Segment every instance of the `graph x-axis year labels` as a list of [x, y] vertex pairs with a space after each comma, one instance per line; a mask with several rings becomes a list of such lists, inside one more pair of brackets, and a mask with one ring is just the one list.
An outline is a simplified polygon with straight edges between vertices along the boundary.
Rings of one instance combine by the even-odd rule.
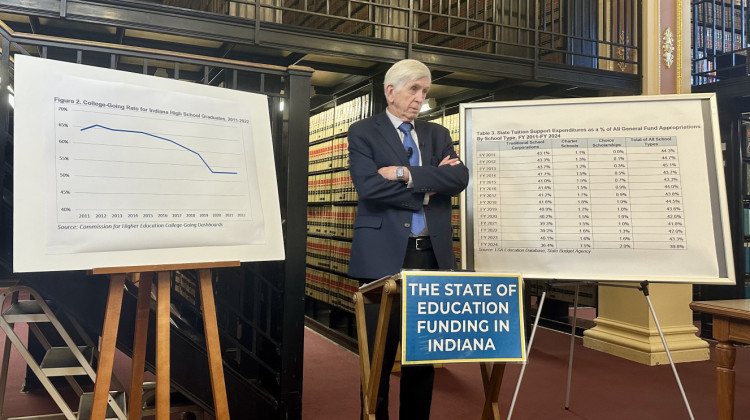
[[[110, 125], [97, 124], [85, 125], [89, 121], [95, 121], [104, 117], [101, 113], [73, 105], [56, 105], [56, 158], [58, 197], [57, 223], [134, 222], [152, 222], [158, 220], [172, 223], [248, 219], [252, 216], [247, 200], [245, 179], [237, 172], [244, 164], [242, 133], [239, 127], [211, 124], [211, 136], [194, 135], [203, 127], [201, 122], [176, 122], [167, 118], [149, 118], [145, 122], [138, 116], [115, 118], [110, 114], [106, 115]], [[144, 125], [153, 125], [152, 132], [124, 127], [138, 127]]]
[[80, 270], [105, 267], [135, 267], [179, 264], [284, 260], [284, 248], [268, 99], [266, 95], [166, 78], [20, 55], [16, 60], [14, 134], [14, 207], [13, 270], [18, 272]]
[[[74, 77], [65, 77], [66, 81], [48, 105], [53, 108], [54, 121], [50, 122], [54, 139], [48, 157], [54, 164], [54, 191], [53, 232], [49, 249], [53, 252], [90, 251], [97, 249], [117, 250], [122, 246], [109, 240], [112, 236], [95, 232], [114, 232], [125, 239], [127, 246], [168, 247], [192, 246], [207, 241], [223, 245], [234, 245], [260, 240], [254, 233], [262, 228], [262, 214], [257, 203], [257, 181], [248, 176], [254, 158], [250, 120], [239, 118], [235, 104], [217, 99], [198, 97], [177, 92], [166, 93], [132, 86], [127, 88], [111, 83], [98, 82], [97, 91], [82, 95], [82, 81]], [[138, 240], [139, 235], [150, 239], [146, 244]], [[83, 242], [66, 239], [85, 237]]]

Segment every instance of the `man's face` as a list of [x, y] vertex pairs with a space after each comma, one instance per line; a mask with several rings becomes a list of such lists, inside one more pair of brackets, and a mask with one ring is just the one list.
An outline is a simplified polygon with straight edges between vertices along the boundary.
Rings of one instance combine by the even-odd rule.
[[430, 83], [429, 78], [426, 77], [405, 83], [400, 89], [396, 90], [393, 85], [386, 86], [386, 95], [388, 102], [388, 110], [395, 116], [406, 122], [412, 122], [418, 115], [422, 105], [430, 88]]

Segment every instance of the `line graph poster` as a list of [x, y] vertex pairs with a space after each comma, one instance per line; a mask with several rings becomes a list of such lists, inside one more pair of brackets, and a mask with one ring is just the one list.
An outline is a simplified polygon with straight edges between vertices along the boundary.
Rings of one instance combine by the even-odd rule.
[[241, 261], [283, 259], [280, 217], [275, 176], [264, 176], [262, 183], [258, 174], [275, 174], [266, 96], [165, 79], [23, 56], [16, 62], [15, 103], [14, 268], [15, 272], [235, 260]]

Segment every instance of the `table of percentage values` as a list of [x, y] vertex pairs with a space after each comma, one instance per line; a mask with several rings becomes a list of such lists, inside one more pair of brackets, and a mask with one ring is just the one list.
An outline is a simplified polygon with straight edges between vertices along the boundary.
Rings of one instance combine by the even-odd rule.
[[511, 249], [584, 250], [616, 249], [661, 250], [687, 250], [686, 231], [677, 138], [672, 136], [609, 137], [570, 139], [507, 141], [476, 141], [474, 206], [475, 240], [479, 251], [491, 252]]

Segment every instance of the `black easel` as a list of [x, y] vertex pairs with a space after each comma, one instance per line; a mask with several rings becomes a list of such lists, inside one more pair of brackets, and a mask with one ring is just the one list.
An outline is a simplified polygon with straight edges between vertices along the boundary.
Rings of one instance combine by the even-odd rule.
[[[611, 287], [632, 288], [636, 288], [643, 292], [654, 320], [677, 383], [687, 410], [691, 420], [695, 420], [693, 414], [674, 363], [665, 338], [649, 296], [648, 281], [641, 281], [638, 286], [632, 285], [611, 284], [598, 282], [599, 284]], [[507, 419], [511, 420], [516, 400], [528, 361], [538, 323], [546, 295], [553, 282], [557, 282], [557, 280], [550, 280], [545, 283], [533, 327], [527, 351], [527, 360], [523, 365], [516, 386]], [[566, 398], [565, 409], [569, 409], [570, 386], [572, 375], [572, 364], [578, 299], [579, 283], [577, 283], [576, 287], [574, 303], [574, 318], [572, 324], [570, 352], [569, 356], [568, 379], [566, 391]]]

